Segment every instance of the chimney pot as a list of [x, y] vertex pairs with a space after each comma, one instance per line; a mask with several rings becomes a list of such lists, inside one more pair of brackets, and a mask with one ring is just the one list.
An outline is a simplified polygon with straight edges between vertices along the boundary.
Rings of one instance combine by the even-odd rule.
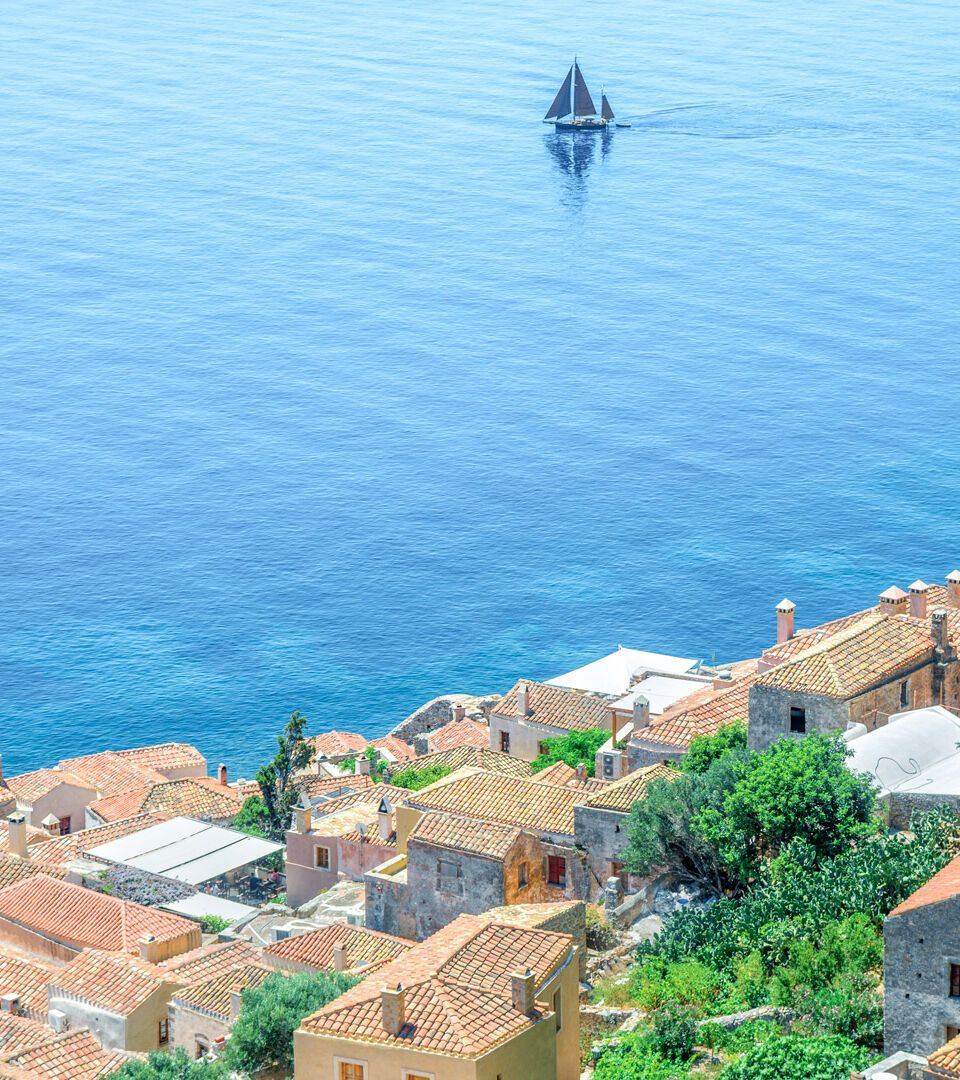
[[455, 702], [452, 707], [452, 720], [456, 722], [465, 719], [465, 705], [461, 702]]
[[529, 700], [529, 691], [527, 683], [522, 682], [518, 684], [517, 695], [517, 715], [520, 717], [526, 717], [530, 713]]
[[947, 577], [948, 605], [953, 608], [960, 607], [960, 571], [954, 569]]
[[634, 697], [633, 708], [633, 727], [635, 731], [640, 730], [649, 726], [650, 718], [650, 706], [649, 699], [642, 694], [636, 693]]
[[511, 974], [511, 987], [512, 1003], [515, 1010], [525, 1015], [529, 1015], [533, 1010], [535, 1003], [535, 977], [529, 968], [522, 972]]
[[913, 618], [925, 619], [927, 615], [927, 607], [929, 586], [919, 579], [909, 586], [909, 613]]
[[378, 826], [380, 839], [388, 843], [393, 832], [393, 817], [391, 805], [388, 799], [385, 796], [381, 801], [378, 808]]
[[577, 781], [582, 782], [587, 779], [587, 769], [585, 763], [578, 763], [575, 769]]
[[879, 601], [879, 609], [881, 614], [888, 615], [901, 615], [907, 613], [908, 594], [895, 585], [880, 594]]
[[229, 993], [230, 1007], [230, 1017], [234, 1020], [240, 1015], [242, 1008], [242, 992], [238, 989], [231, 989]]
[[732, 672], [728, 669], [723, 669], [718, 671], [713, 680], [713, 689], [719, 690], [725, 688], [731, 684], [733, 680]]
[[294, 829], [297, 833], [304, 834], [309, 833], [312, 828], [312, 807], [305, 793], [301, 798], [300, 802], [294, 806], [293, 810], [294, 820]]
[[405, 990], [399, 982], [395, 988], [382, 987], [381, 994], [382, 1027], [387, 1033], [395, 1036], [399, 1035], [405, 1024]]
[[372, 767], [371, 769], [372, 763], [366, 756], [357, 757], [356, 768], [356, 773], [362, 775], [371, 775]]
[[10, 854], [25, 860], [29, 857], [27, 839], [27, 825], [25, 816], [18, 812], [8, 817], [8, 846]]
[[228, 770], [225, 764], [221, 763], [218, 768], [218, 775], [219, 783], [224, 786], [228, 786]]
[[162, 959], [161, 953], [162, 943], [157, 940], [153, 934], [146, 934], [139, 939], [138, 944], [139, 958], [143, 961], [156, 964]]
[[341, 973], [347, 969], [347, 959], [345, 946], [341, 944], [336, 944], [332, 951], [334, 970]]
[[933, 612], [931, 619], [931, 637], [936, 648], [943, 656], [949, 648], [949, 623], [946, 609], [939, 608]]
[[785, 597], [777, 606], [777, 645], [789, 640], [794, 636], [795, 603]]

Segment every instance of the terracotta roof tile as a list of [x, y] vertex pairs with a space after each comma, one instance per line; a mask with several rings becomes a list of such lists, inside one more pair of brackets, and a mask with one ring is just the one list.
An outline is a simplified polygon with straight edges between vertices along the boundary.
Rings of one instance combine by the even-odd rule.
[[579, 778], [575, 767], [571, 766], [565, 762], [561, 761], [533, 773], [532, 777], [539, 782], [554, 784], [559, 786], [582, 789], [588, 791], [599, 791], [605, 786], [604, 781], [592, 777], [586, 776]]
[[207, 763], [205, 758], [197, 748], [189, 744], [171, 742], [144, 747], [118, 751], [117, 755], [146, 768], [154, 769], [166, 775], [168, 772], [188, 768], [201, 768], [206, 769]]
[[120, 1052], [103, 1050], [88, 1030], [83, 1029], [56, 1036], [51, 1040], [22, 1051], [6, 1059], [7, 1063], [34, 1077], [52, 1080], [95, 1080], [118, 1070], [129, 1058]]
[[305, 793], [312, 799], [321, 796], [331, 796], [336, 797], [340, 794], [347, 794], [365, 791], [374, 786], [374, 780], [368, 775], [362, 774], [340, 777], [330, 777], [318, 775], [302, 775], [296, 778], [296, 787], [301, 793]]
[[161, 942], [191, 939], [199, 943], [200, 931], [197, 924], [177, 916], [97, 892], [41, 874], [27, 879], [0, 891], [0, 917], [13, 921], [75, 948], [91, 947], [137, 955], [139, 938], [150, 933]]
[[[6, 1013], [0, 1013], [0, 1059], [13, 1056], [31, 1047], [42, 1045], [55, 1040], [56, 1035], [49, 1027], [37, 1020]], [[44, 1001], [43, 1012], [46, 1013], [46, 983], [44, 983]]]
[[259, 987], [272, 972], [261, 964], [244, 964], [221, 973], [211, 978], [176, 992], [173, 996], [173, 1000], [180, 1005], [208, 1014], [227, 1022], [231, 1019], [231, 993], [245, 989]]
[[60, 866], [41, 863], [36, 861], [31, 850], [31, 858], [26, 860], [10, 855], [0, 856], [0, 890], [40, 874], [44, 874], [61, 879], [66, 876], [66, 870]]
[[[15, 994], [19, 996], [22, 1008], [36, 1018], [45, 1018], [47, 1014], [47, 987], [51, 977], [57, 969], [53, 965], [34, 959], [20, 956], [4, 950], [0, 955], [0, 996]], [[4, 1051], [0, 1045], [0, 1055]]]
[[169, 972], [173, 979], [183, 985], [192, 985], [209, 980], [225, 972], [256, 961], [261, 951], [248, 942], [238, 940], [227, 942], [218, 942], [205, 946], [199, 947], [160, 963], [158, 967], [165, 972]]
[[[27, 838], [28, 848], [32, 854], [34, 849], [50, 838], [49, 834], [46, 830], [34, 827], [28, 824], [27, 827]], [[0, 820], [0, 853], [5, 854], [9, 854], [9, 837], [8, 824], [6, 820]]]
[[317, 930], [287, 938], [268, 947], [265, 951], [265, 957], [280, 961], [287, 965], [306, 968], [317, 971], [334, 971], [334, 947], [344, 946], [347, 970], [368, 973], [402, 955], [412, 947], [412, 943], [391, 935], [344, 923], [338, 922]]
[[433, 846], [463, 851], [499, 860], [503, 859], [521, 835], [521, 827], [514, 825], [498, 825], [491, 822], [444, 812], [427, 812], [420, 820], [410, 834], [408, 840]]
[[715, 734], [721, 727], [737, 721], [746, 722], [748, 716], [749, 688], [757, 678], [754, 670], [735, 680], [731, 685], [718, 689], [709, 686], [690, 695], [677, 705], [669, 709], [655, 722], [631, 734], [631, 742], [645, 746], [649, 744], [683, 750], [688, 748], [692, 739], [698, 736]]
[[525, 719], [527, 723], [544, 725], [554, 728], [568, 730], [587, 730], [610, 727], [609, 703], [603, 698], [584, 692], [521, 679], [506, 695], [495, 704], [492, 711], [494, 715], [508, 719], [517, 719], [518, 687], [525, 682], [528, 692], [528, 711]]
[[960, 1035], [951, 1040], [929, 1055], [927, 1065], [927, 1071], [923, 1075], [933, 1078], [948, 1080], [953, 1080], [960, 1077]]
[[619, 780], [606, 784], [601, 791], [589, 797], [586, 805], [600, 809], [628, 813], [635, 802], [644, 798], [651, 783], [660, 779], [671, 781], [678, 777], [678, 772], [662, 764], [656, 764], [636, 771]]
[[452, 749], [462, 746], [485, 747], [489, 744], [489, 728], [485, 725], [468, 718], [451, 721], [435, 731], [427, 734], [426, 741], [431, 751], [436, 752]]
[[58, 768], [63, 771], [73, 773], [94, 786], [101, 796], [117, 794], [134, 788], [165, 781], [166, 777], [154, 769], [143, 767], [131, 760], [109, 751], [64, 760], [58, 763]]
[[87, 1001], [118, 1015], [127, 1016], [162, 988], [166, 974], [158, 967], [122, 953], [110, 953], [97, 950], [85, 950], [50, 979], [51, 993], [62, 992]]
[[416, 755], [414, 749], [400, 738], [392, 735], [388, 735], [371, 741], [370, 745], [378, 749], [386, 751], [392, 755], [399, 762], [411, 761]]
[[75, 859], [90, 848], [133, 834], [170, 819], [171, 815], [163, 812], [153, 811], [94, 828], [87, 829], [46, 840], [30, 849], [31, 859], [55, 865], [65, 865]]
[[363, 753], [369, 744], [367, 739], [362, 735], [350, 732], [330, 731], [311, 737], [307, 740], [313, 747], [315, 754], [318, 758], [340, 757]]
[[960, 856], [958, 856], [889, 913], [889, 917], [894, 917], [913, 910], [950, 899], [960, 894]]
[[530, 763], [505, 753], [487, 748], [458, 747], [450, 750], [427, 754], [417, 758], [413, 764], [418, 768], [434, 765], [443, 765], [455, 770], [462, 768], [479, 768], [487, 771], [513, 776], [530, 777], [531, 773]]
[[35, 771], [8, 778], [7, 785], [19, 801], [29, 804], [34, 803], [63, 784], [69, 784], [95, 792], [95, 786], [71, 773], [53, 769], [44, 768]]
[[232, 818], [243, 805], [244, 799], [236, 789], [222, 784], [210, 777], [189, 777], [160, 783], [97, 800], [91, 803], [88, 809], [100, 819], [108, 823], [151, 811], [161, 811], [173, 816], [185, 816], [203, 819], [223, 820]]

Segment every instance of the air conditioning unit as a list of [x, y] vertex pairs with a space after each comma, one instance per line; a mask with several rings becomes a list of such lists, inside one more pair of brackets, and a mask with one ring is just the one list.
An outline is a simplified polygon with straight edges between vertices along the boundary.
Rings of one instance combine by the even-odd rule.
[[59, 1010], [53, 1009], [48, 1011], [48, 1023], [53, 1032], [62, 1033], [68, 1031], [68, 1019], [66, 1014]]

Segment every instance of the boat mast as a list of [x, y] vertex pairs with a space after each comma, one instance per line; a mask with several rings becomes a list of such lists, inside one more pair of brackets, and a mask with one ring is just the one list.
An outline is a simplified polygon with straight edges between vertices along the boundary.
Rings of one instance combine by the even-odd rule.
[[571, 79], [570, 92], [570, 109], [572, 122], [576, 120], [575, 109], [575, 92], [577, 68], [577, 57], [575, 56]]

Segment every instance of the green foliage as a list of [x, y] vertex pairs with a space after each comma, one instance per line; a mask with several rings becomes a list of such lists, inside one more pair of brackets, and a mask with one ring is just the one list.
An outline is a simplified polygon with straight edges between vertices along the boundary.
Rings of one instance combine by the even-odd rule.
[[693, 825], [714, 847], [727, 872], [744, 886], [757, 876], [764, 860], [775, 858], [791, 840], [802, 837], [820, 857], [831, 857], [847, 849], [853, 843], [876, 833], [880, 822], [875, 813], [875, 794], [870, 780], [864, 775], [853, 773], [845, 764], [847, 748], [840, 737], [812, 734], [801, 740], [783, 738], [761, 753], [751, 753], [737, 760], [737, 781], [720, 806], [707, 806], [701, 812]]
[[744, 722], [738, 721], [723, 726], [713, 735], [703, 735], [693, 738], [682, 763], [682, 768], [685, 772], [701, 774], [706, 772], [711, 764], [731, 752], [747, 750], [747, 728]]
[[693, 1009], [700, 1016], [705, 1015], [707, 1008], [715, 1004], [724, 986], [724, 979], [716, 970], [696, 960], [668, 963], [656, 956], [638, 965], [630, 972], [631, 999], [645, 1011], [655, 1011], [672, 1003]]
[[394, 774], [390, 784], [394, 786], [416, 791], [424, 788], [449, 775], [453, 770], [450, 766], [439, 764], [418, 767], [413, 764]]
[[675, 1080], [687, 1072], [674, 1061], [663, 1057], [654, 1047], [648, 1034], [633, 1033], [619, 1038], [606, 1049], [598, 1061], [593, 1080]]
[[201, 918], [201, 926], [204, 933], [211, 934], [218, 934], [231, 925], [231, 920], [218, 916], [209, 915]]
[[267, 813], [267, 836], [281, 843], [290, 824], [292, 808], [298, 797], [293, 776], [307, 768], [314, 756], [313, 748], [306, 738], [307, 719], [295, 711], [277, 739], [277, 752], [272, 761], [259, 770], [256, 777], [261, 789], [263, 802]]
[[584, 731], [572, 731], [564, 736], [544, 740], [546, 751], [535, 758], [531, 765], [532, 772], [536, 773], [559, 762], [564, 762], [575, 768], [580, 764], [585, 765], [588, 776], [595, 776], [595, 760], [597, 752], [610, 736], [610, 732], [603, 729], [591, 729]]
[[173, 1054], [157, 1052], [151, 1053], [146, 1061], [136, 1060], [127, 1061], [118, 1071], [112, 1074], [115, 1080], [226, 1080], [227, 1075], [221, 1063], [192, 1060], [181, 1047]]
[[618, 944], [620, 937], [615, 927], [605, 919], [600, 908], [596, 905], [588, 904], [586, 908], [586, 940], [588, 948], [598, 951], [607, 951], [613, 948]]
[[852, 1070], [865, 1068], [869, 1061], [870, 1054], [840, 1036], [806, 1038], [789, 1035], [770, 1040], [749, 1050], [739, 1061], [724, 1070], [721, 1080], [848, 1080]]
[[242, 994], [242, 1006], [223, 1057], [227, 1069], [247, 1074], [269, 1066], [293, 1069], [293, 1033], [304, 1018], [341, 995], [346, 990], [357, 983], [357, 979], [338, 972], [307, 973], [303, 972], [288, 976], [279, 971], [267, 977], [261, 987], [245, 989]]
[[267, 837], [270, 829], [270, 816], [262, 797], [258, 795], [252, 795], [245, 800], [233, 823], [236, 829], [258, 837]]
[[691, 1012], [676, 1003], [668, 1002], [654, 1012], [652, 1017], [653, 1025], [650, 1037], [653, 1047], [663, 1058], [676, 1062], [686, 1062], [693, 1054], [697, 1032], [696, 1023]]
[[795, 1030], [810, 1034], [821, 1035], [833, 1034], [843, 1036], [863, 1046], [881, 1048], [883, 1040], [883, 1001], [878, 976], [866, 973], [852, 973], [833, 983], [816, 989], [806, 988], [794, 995], [793, 1005], [800, 1020], [795, 1026]]

